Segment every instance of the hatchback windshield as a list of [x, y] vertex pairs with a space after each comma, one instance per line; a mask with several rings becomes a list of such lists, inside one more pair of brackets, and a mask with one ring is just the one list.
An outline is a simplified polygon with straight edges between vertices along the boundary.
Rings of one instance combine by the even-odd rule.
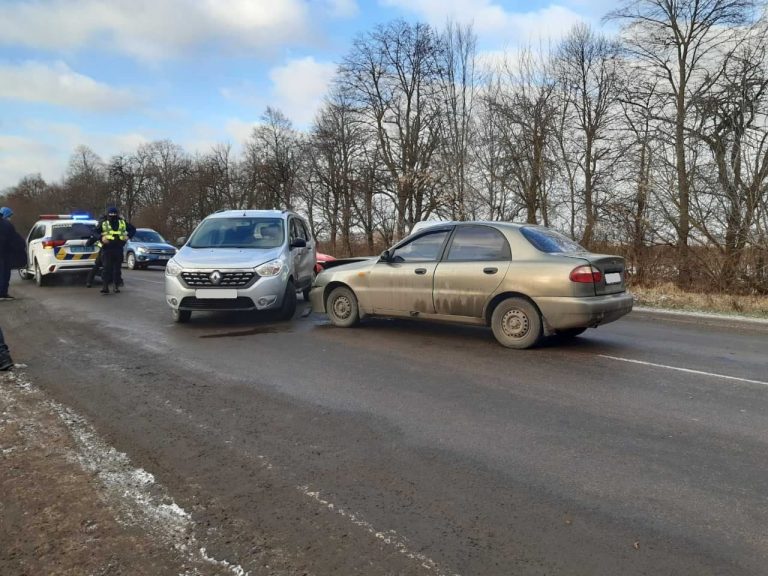
[[166, 243], [163, 237], [158, 233], [153, 230], [137, 230], [132, 240], [135, 242], [156, 243]]
[[188, 243], [191, 248], [258, 248], [267, 249], [281, 246], [285, 237], [283, 220], [279, 218], [256, 218], [240, 217], [238, 218], [210, 218], [202, 222], [192, 235]]
[[580, 253], [587, 252], [587, 250], [574, 241], [563, 235], [553, 230], [544, 228], [532, 227], [524, 227], [520, 230], [523, 235], [534, 247], [543, 252], [548, 253]]
[[62, 240], [66, 241], [73, 240], [79, 240], [88, 239], [96, 229], [95, 224], [78, 222], [78, 223], [57, 224], [52, 226], [52, 240]]

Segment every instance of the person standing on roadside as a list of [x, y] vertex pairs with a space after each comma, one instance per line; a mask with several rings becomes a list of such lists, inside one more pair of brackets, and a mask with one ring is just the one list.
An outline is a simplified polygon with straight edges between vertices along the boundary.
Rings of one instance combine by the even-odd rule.
[[107, 220], [107, 215], [105, 214], [99, 219], [92, 235], [88, 239], [85, 246], [96, 246], [99, 250], [96, 256], [93, 267], [89, 271], [86, 282], [86, 287], [90, 288], [94, 282], [96, 274], [104, 275], [103, 274], [102, 247], [101, 238], [103, 222]]
[[11, 269], [26, 267], [26, 245], [24, 240], [16, 231], [10, 219], [13, 215], [12, 209], [3, 206], [0, 210], [0, 301], [7, 301], [15, 299], [8, 293], [10, 281]]
[[0, 371], [6, 371], [10, 369], [14, 366], [14, 362], [12, 361], [8, 347], [5, 343], [3, 334], [0, 328]]
[[102, 222], [101, 235], [101, 251], [103, 268], [102, 275], [102, 288], [101, 293], [108, 294], [110, 282], [114, 285], [114, 292], [119, 294], [121, 281], [121, 269], [123, 258], [123, 249], [129, 237], [136, 229], [121, 218], [116, 207], [110, 207], [107, 211], [107, 219]]

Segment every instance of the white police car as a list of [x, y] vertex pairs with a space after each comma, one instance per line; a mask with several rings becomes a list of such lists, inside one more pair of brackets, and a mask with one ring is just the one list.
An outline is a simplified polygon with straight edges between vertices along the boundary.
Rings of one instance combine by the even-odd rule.
[[87, 241], [95, 231], [98, 222], [87, 214], [53, 214], [49, 215], [41, 215], [39, 219], [33, 226], [27, 236], [28, 267], [19, 271], [24, 279], [34, 278], [38, 286], [45, 286], [51, 277], [64, 273], [83, 273], [92, 268], [99, 250], [97, 246], [87, 245]]

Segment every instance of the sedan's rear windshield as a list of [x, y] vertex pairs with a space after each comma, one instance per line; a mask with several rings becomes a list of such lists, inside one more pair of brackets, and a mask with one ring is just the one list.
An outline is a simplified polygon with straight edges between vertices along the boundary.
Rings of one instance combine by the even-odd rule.
[[190, 238], [188, 245], [193, 248], [258, 248], [267, 249], [282, 246], [285, 236], [283, 219], [277, 218], [254, 218], [250, 217], [220, 218], [213, 217], [203, 221]]
[[62, 240], [66, 241], [73, 240], [81, 240], [88, 239], [96, 229], [96, 224], [80, 222], [61, 224], [56, 224], [52, 226], [52, 240]]
[[163, 237], [158, 233], [153, 230], [137, 230], [132, 240], [135, 242], [156, 243], [166, 243]]
[[538, 227], [524, 227], [520, 229], [523, 235], [534, 247], [543, 252], [548, 253], [582, 253], [588, 251], [577, 243], [564, 235], [550, 229]]

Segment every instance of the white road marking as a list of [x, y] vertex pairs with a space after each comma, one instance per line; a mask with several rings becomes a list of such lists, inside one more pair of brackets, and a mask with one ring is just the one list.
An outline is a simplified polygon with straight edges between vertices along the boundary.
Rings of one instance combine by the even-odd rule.
[[672, 370], [687, 373], [700, 375], [742, 382], [768, 386], [768, 382], [720, 374], [666, 365], [644, 361], [606, 355], [598, 354], [599, 357], [630, 363]]

